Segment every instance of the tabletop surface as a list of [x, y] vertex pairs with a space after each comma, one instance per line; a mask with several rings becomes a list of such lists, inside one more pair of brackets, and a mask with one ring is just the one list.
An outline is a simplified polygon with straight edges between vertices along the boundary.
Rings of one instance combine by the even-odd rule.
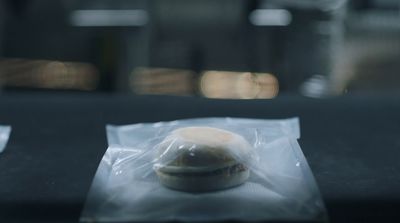
[[400, 128], [400, 97], [390, 96], [347, 96], [325, 99], [312, 99], [300, 97], [284, 96], [271, 100], [213, 100], [201, 98], [162, 96], [132, 96], [97, 94], [17, 94], [0, 95], [0, 124], [13, 125], [10, 140], [4, 152], [0, 154], [0, 222], [42, 221], [77, 222], [98, 165], [107, 147], [105, 129], [105, 124], [125, 124], [161, 121], [198, 117], [222, 117], [275, 118], [300, 117], [301, 135], [299, 142], [313, 172], [327, 207], [331, 222], [377, 222], [383, 220], [400, 219]]

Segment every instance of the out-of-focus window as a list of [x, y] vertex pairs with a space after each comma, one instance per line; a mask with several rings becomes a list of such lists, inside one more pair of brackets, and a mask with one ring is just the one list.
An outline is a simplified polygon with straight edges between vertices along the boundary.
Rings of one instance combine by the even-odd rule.
[[283, 94], [300, 94], [311, 97], [324, 97], [343, 94], [381, 92], [397, 92], [400, 87], [399, 73], [400, 31], [400, 4], [395, 0], [301, 0], [157, 0], [153, 1], [139, 0], [70, 0], [48, 1], [0, 0], [0, 86], [4, 91], [39, 89], [115, 92], [139, 94], [165, 94], [198, 96], [214, 98], [251, 98], [268, 99]]

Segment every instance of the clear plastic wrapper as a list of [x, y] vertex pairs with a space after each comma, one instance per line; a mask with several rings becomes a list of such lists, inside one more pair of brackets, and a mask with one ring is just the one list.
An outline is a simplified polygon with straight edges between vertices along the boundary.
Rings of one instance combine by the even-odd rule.
[[0, 126], [0, 153], [4, 151], [5, 148], [8, 141], [11, 130], [11, 127], [9, 126]]
[[203, 118], [166, 122], [139, 124], [123, 126], [107, 126], [107, 134], [109, 146], [98, 168], [81, 217], [81, 221], [93, 222], [100, 221], [214, 221], [230, 220], [263, 221], [267, 220], [292, 221], [326, 221], [326, 212], [315, 181], [296, 139], [300, 136], [298, 119], [268, 120], [229, 118]]

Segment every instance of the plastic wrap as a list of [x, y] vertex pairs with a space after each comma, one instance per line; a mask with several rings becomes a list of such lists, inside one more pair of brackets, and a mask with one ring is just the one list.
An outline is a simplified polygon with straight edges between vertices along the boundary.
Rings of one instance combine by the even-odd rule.
[[11, 127], [9, 126], [0, 126], [0, 153], [3, 152], [8, 141], [11, 130]]
[[[125, 126], [107, 126], [107, 134], [109, 146], [99, 166], [81, 216], [81, 221], [209, 221], [232, 220], [302, 220], [325, 221], [326, 212], [315, 181], [296, 139], [300, 136], [298, 119], [276, 120], [267, 120], [224, 118], [202, 118], [165, 122], [129, 125]], [[249, 175], [240, 182], [228, 187], [219, 187], [202, 192], [167, 188], [161, 181], [157, 171], [171, 165], [185, 168], [185, 173], [189, 170], [198, 173], [200, 169], [207, 174], [217, 174], [206, 183], [213, 184], [220, 180], [223, 184], [227, 174], [220, 176], [220, 168], [226, 167], [210, 164], [219, 164], [219, 160], [205, 163], [188, 161], [176, 163], [177, 158], [181, 156], [180, 148], [192, 152], [194, 157], [201, 157], [204, 150], [197, 150], [191, 147], [192, 140], [183, 144], [175, 132], [187, 127], [216, 128], [233, 134], [234, 138], [231, 145], [224, 145], [224, 152], [228, 157], [225, 164], [232, 161], [235, 165], [239, 163], [249, 170]], [[187, 189], [196, 185], [192, 183], [183, 187]], [[207, 145], [218, 145], [212, 139]], [[194, 142], [193, 146], [197, 146], [199, 142]], [[200, 134], [201, 138], [207, 134]]]

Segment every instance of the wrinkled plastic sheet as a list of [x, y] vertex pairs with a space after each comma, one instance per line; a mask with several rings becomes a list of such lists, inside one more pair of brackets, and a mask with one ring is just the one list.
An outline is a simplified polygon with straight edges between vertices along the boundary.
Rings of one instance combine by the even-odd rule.
[[9, 138], [11, 131], [11, 127], [9, 126], [1, 126], [0, 124], [0, 153], [3, 152], [9, 139]]
[[[325, 209], [316, 183], [306, 160], [296, 139], [300, 137], [299, 122], [297, 118], [278, 120], [268, 120], [233, 118], [201, 118], [167, 122], [147, 123], [119, 126], [107, 125], [107, 137], [109, 146], [99, 166], [95, 176], [80, 221], [90, 222], [135, 221], [216, 221], [230, 220], [263, 221], [269, 220], [287, 221], [319, 221], [324, 222], [327, 218]], [[205, 126], [223, 129], [242, 136], [251, 144], [257, 156], [249, 162], [250, 177], [244, 184], [230, 189], [203, 193], [191, 193], [168, 189], [159, 182], [153, 167], [155, 163], [154, 156], [155, 148], [169, 133], [176, 129], [190, 126]]]

